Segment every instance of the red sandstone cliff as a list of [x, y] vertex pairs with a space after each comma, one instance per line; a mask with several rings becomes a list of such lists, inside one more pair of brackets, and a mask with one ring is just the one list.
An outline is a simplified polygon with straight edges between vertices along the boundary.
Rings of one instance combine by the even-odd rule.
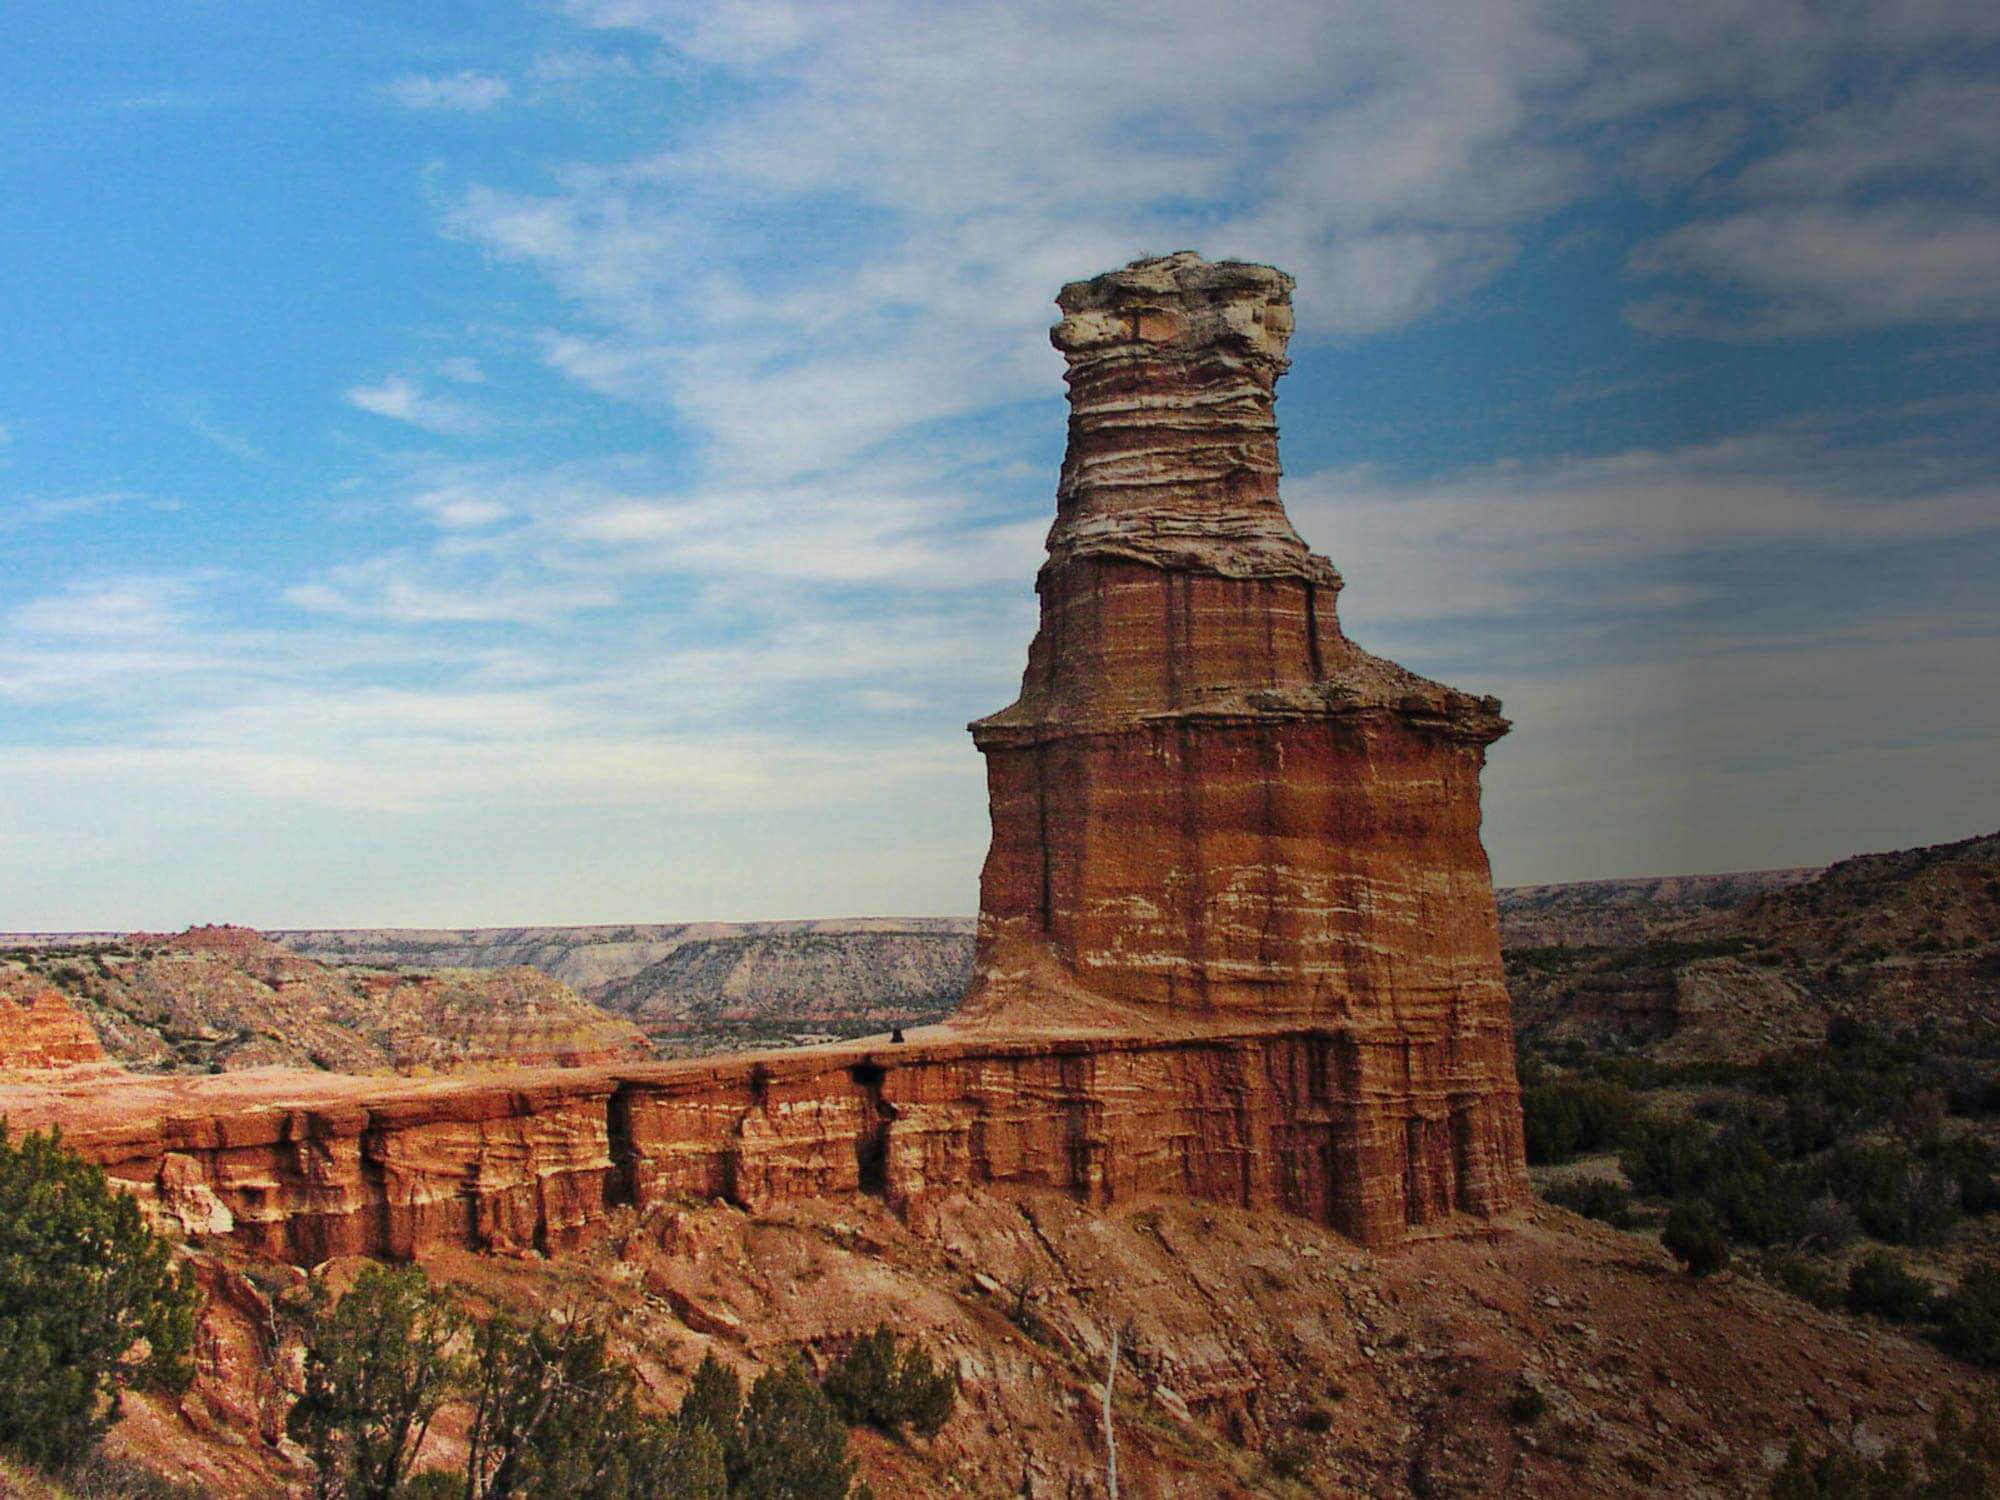
[[1177, 253], [1064, 287], [1053, 341], [1069, 362], [1070, 436], [1039, 588], [1041, 616], [1017, 703], [971, 726], [987, 761], [994, 836], [983, 874], [975, 974], [960, 1020], [1011, 1029], [1310, 1026], [1332, 1030], [1352, 1060], [1353, 1193], [1365, 1198], [1384, 1180], [1454, 1162], [1457, 1187], [1441, 1205], [1490, 1213], [1525, 1194], [1508, 1009], [1489, 868], [1480, 839], [1479, 777], [1486, 747], [1507, 729], [1496, 701], [1464, 695], [1360, 650], [1340, 632], [1334, 607], [1341, 579], [1295, 532], [1281, 503], [1273, 397], [1292, 327], [1290, 277], [1273, 269]]
[[89, 1023], [57, 992], [45, 989], [16, 1004], [0, 994], [0, 1073], [37, 1073], [105, 1064], [105, 1054]]

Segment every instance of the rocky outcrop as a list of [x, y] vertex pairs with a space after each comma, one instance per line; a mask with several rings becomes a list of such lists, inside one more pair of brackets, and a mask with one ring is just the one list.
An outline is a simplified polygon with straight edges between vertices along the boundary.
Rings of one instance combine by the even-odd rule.
[[[1498, 704], [1428, 681], [1356, 647], [1337, 625], [1338, 573], [1296, 534], [1281, 503], [1273, 396], [1291, 331], [1290, 278], [1266, 266], [1206, 262], [1183, 252], [1064, 287], [1053, 341], [1069, 362], [1070, 436], [1038, 590], [1042, 614], [1017, 702], [971, 727], [987, 763], [994, 837], [983, 873], [975, 973], [960, 1021], [993, 1028], [1203, 1031], [1244, 1026], [1328, 1028], [1353, 1070], [1328, 1081], [1328, 1104], [1355, 1112], [1356, 1135], [1397, 1145], [1358, 1153], [1343, 1192], [1393, 1194], [1391, 1160], [1457, 1184], [1441, 1203], [1488, 1213], [1524, 1194], [1508, 1011], [1488, 864], [1480, 840], [1479, 777], [1486, 747], [1507, 729]], [[1349, 1219], [1379, 1239], [1392, 1215], [1361, 1207]]]
[[272, 932], [272, 939], [300, 954], [328, 961], [386, 966], [531, 967], [579, 989], [594, 1005], [635, 1022], [668, 1055], [693, 1055], [785, 1044], [798, 1033], [854, 1033], [940, 1021], [962, 998], [971, 967], [973, 922], [967, 918], [860, 918], [739, 923], [631, 924], [614, 926], [474, 929], [333, 929]]
[[11, 1073], [35, 1073], [105, 1065], [105, 1053], [89, 1024], [58, 992], [42, 989], [18, 1004], [0, 994], [0, 1075]]
[[1749, 872], [1563, 883], [1502, 888], [1496, 892], [1502, 948], [1629, 945], [1671, 932], [1696, 919], [1733, 910], [1756, 897], [1808, 882], [1821, 872], [1814, 866]]
[[88, 1018], [115, 1061], [139, 1069], [228, 1070], [278, 1065], [352, 1072], [430, 1072], [489, 1066], [595, 1065], [647, 1057], [651, 1050], [632, 1023], [606, 1015], [557, 982], [533, 970], [394, 972], [325, 965], [287, 951], [248, 928], [200, 927], [175, 935], [135, 934], [123, 941], [17, 950], [0, 963], [0, 998], [55, 987]]
[[537, 1070], [456, 1080], [365, 1079], [274, 1070], [208, 1078], [135, 1078], [77, 1095], [52, 1087], [0, 1086], [0, 1112], [22, 1129], [61, 1123], [67, 1140], [188, 1230], [227, 1235], [255, 1252], [308, 1265], [340, 1253], [405, 1257], [444, 1246], [499, 1252], [576, 1246], [592, 1239], [618, 1205], [716, 1197], [761, 1212], [804, 1198], [879, 1197], [913, 1214], [942, 1193], [983, 1183], [1057, 1188], [1098, 1206], [1161, 1194], [1301, 1214], [1375, 1245], [1461, 1209], [1492, 1214], [1512, 1204], [1521, 1151], [1517, 1116], [1497, 1113], [1481, 1088], [1483, 1057], [1445, 1040], [1388, 1052], [1333, 1033], [1305, 1031], [1181, 1038], [965, 1039], [942, 1029], [901, 1047], [815, 1049], [720, 1061], [615, 1069]]
[[[1601, 916], [1617, 927], [1630, 909], [1626, 902], [1540, 901], [1545, 917], [1559, 924], [1561, 942], [1511, 947], [1508, 963], [1517, 1027], [1529, 1041], [1642, 1047], [1659, 1060], [1753, 1062], [1773, 1051], [1818, 1039], [1836, 1014], [1891, 1032], [1910, 1026], [1941, 1040], [1957, 1033], [1974, 1037], [2000, 1020], [2000, 834], [1947, 844], [1858, 856], [1798, 880], [1791, 872], [1646, 883], [1671, 887], [1648, 920], [1648, 937], [1628, 944], [1594, 945], [1584, 939]], [[1704, 900], [1678, 921], [1670, 919], [1677, 897], [1697, 897], [1701, 886], [1758, 881], [1737, 905], [1718, 910]]]
[[1490, 1049], [1495, 1086], [1505, 1090], [1507, 1019], [1489, 869], [1479, 838], [1479, 778], [1485, 747], [1506, 730], [1496, 703], [1430, 682], [1355, 647], [1336, 622], [1339, 574], [1296, 535], [1281, 503], [1273, 394], [1291, 329], [1290, 278], [1274, 269], [1175, 254], [1065, 287], [1053, 340], [1069, 361], [1070, 431], [1046, 561], [1037, 580], [1042, 615], [1017, 703], [971, 726], [987, 762], [995, 837], [983, 872], [978, 954], [965, 1017], [1027, 1026], [1077, 1021], [1316, 1022]]

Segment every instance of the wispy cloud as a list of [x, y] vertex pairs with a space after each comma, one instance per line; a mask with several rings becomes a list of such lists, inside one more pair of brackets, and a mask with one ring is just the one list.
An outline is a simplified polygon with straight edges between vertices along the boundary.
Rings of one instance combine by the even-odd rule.
[[1320, 473], [1288, 484], [1289, 503], [1306, 535], [1323, 539], [1356, 580], [1353, 599], [1371, 621], [1443, 621], [1587, 611], [1600, 615], [1685, 610], [1721, 586], [1707, 569], [1690, 565], [1777, 549], [1796, 564], [1805, 556], [2000, 534], [2000, 485], [1978, 479], [1920, 489], [1894, 454], [1872, 455], [1813, 436], [1781, 431], [1675, 449], [1485, 465], [1435, 481], [1399, 481], [1363, 470]]
[[453, 398], [428, 394], [405, 376], [391, 376], [377, 385], [352, 387], [344, 394], [348, 403], [363, 411], [444, 436], [465, 436], [481, 432], [487, 424], [484, 416], [475, 407]]
[[468, 70], [449, 75], [408, 74], [395, 79], [383, 87], [383, 93], [396, 104], [409, 109], [478, 112], [488, 110], [505, 101], [511, 93], [509, 82], [502, 78]]
[[2000, 216], [1930, 204], [1904, 203], [1878, 206], [1766, 205], [1676, 228], [1635, 253], [1631, 268], [1637, 277], [1692, 276], [1753, 298], [1747, 311], [1707, 293], [1658, 295], [1632, 303], [1626, 314], [1634, 326], [1652, 332], [1733, 339], [1834, 331], [1901, 323], [1952, 323], [2000, 316]]
[[52, 497], [12, 496], [0, 498], [0, 532], [50, 525], [75, 517], [100, 513], [115, 506], [140, 500], [141, 496], [129, 491], [107, 491], [91, 494]]

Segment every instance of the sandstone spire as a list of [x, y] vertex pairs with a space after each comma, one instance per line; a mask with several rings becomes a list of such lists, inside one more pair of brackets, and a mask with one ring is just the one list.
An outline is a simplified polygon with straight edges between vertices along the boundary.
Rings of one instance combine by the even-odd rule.
[[1486, 746], [1506, 731], [1497, 701], [1464, 695], [1362, 651], [1341, 634], [1334, 610], [1341, 579], [1295, 532], [1281, 502], [1273, 387], [1287, 366], [1292, 278], [1275, 269], [1179, 252], [1064, 287], [1052, 339], [1069, 361], [1070, 435], [1039, 590], [1042, 615], [1017, 703], [971, 727], [988, 767], [994, 837], [983, 875], [978, 957], [963, 1019], [1021, 1026], [1341, 1023], [1505, 1045], [1508, 1023], [1488, 865], [1479, 838], [1479, 776]]

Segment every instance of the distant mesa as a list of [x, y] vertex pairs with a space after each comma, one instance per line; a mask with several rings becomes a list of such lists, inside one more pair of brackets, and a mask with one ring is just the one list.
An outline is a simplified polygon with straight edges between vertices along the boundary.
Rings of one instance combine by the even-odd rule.
[[397, 971], [329, 965], [296, 954], [246, 926], [212, 925], [63, 947], [43, 943], [16, 947], [0, 960], [0, 995], [20, 1002], [48, 990], [112, 1061], [139, 1071], [225, 1072], [275, 1066], [357, 1073], [430, 1073], [499, 1066], [590, 1066], [649, 1058], [652, 1050], [631, 1022], [606, 1015], [561, 984], [531, 969]]

